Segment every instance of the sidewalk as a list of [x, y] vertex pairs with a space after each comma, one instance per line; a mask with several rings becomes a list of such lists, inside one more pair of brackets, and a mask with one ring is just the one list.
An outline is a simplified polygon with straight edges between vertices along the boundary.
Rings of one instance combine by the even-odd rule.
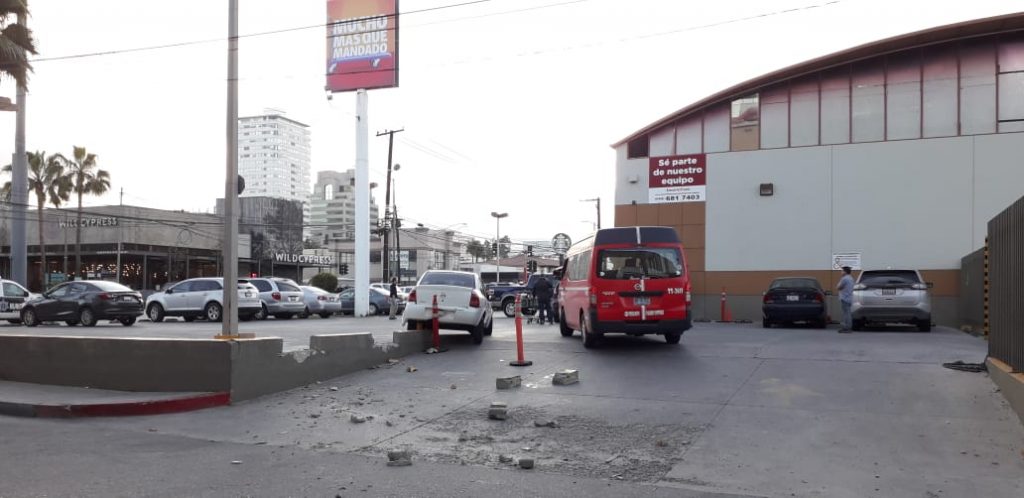
[[131, 392], [15, 382], [0, 380], [0, 415], [53, 418], [70, 417], [147, 415], [182, 412], [230, 404], [230, 394], [226, 392]]

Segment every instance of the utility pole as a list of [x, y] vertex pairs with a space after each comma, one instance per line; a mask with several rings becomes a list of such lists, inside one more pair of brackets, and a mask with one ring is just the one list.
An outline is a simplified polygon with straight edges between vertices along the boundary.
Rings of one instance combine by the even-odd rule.
[[382, 231], [383, 256], [381, 260], [382, 268], [382, 282], [390, 282], [389, 268], [391, 258], [388, 245], [388, 230], [393, 223], [391, 209], [391, 174], [393, 169], [398, 171], [399, 165], [392, 167], [394, 134], [404, 131], [404, 128], [397, 130], [387, 130], [376, 134], [377, 137], [388, 135], [389, 144], [387, 166], [385, 209], [384, 221]]
[[[122, 253], [123, 231], [123, 225], [119, 219], [118, 226], [118, 236], [116, 270], [116, 279], [118, 283], [121, 283], [122, 271]], [[124, 190], [122, 186], [120, 189], [120, 196], [119, 205], [122, 216], [123, 216], [123, 198]]]
[[600, 206], [601, 202], [600, 197], [596, 197], [598, 198], [586, 199], [581, 200], [581, 202], [596, 202], [597, 220], [596, 226], [599, 231], [601, 228], [601, 211]]
[[239, 209], [238, 192], [239, 185], [238, 178], [238, 0], [229, 0], [229, 33], [227, 83], [226, 143], [225, 207], [223, 217], [222, 250], [223, 266], [223, 299], [221, 332], [219, 338], [239, 338], [238, 323], [238, 296], [237, 292], [238, 268], [238, 213]]
[[401, 249], [400, 229], [401, 227], [400, 220], [397, 213], [397, 189], [395, 189], [393, 212], [393, 225], [395, 240], [395, 247], [396, 261], [395, 265], [397, 269], [396, 276], [401, 284], [402, 278]]

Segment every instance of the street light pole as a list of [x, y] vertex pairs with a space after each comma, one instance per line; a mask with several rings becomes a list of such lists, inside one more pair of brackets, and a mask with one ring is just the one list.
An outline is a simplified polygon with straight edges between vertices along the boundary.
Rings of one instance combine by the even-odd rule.
[[496, 261], [496, 269], [495, 273], [496, 277], [495, 283], [497, 284], [500, 280], [500, 264], [501, 260], [500, 251], [500, 219], [507, 217], [509, 213], [502, 213], [492, 212], [490, 215], [496, 219], [496, 255], [495, 253]]
[[582, 199], [581, 202], [596, 202], [596, 210], [597, 214], [596, 221], [597, 219], [596, 227], [599, 231], [601, 227], [601, 214], [600, 205], [601, 201], [599, 197], [596, 198], [586, 199]]
[[225, 207], [223, 217], [222, 250], [223, 266], [223, 299], [221, 332], [220, 337], [229, 338], [238, 337], [238, 303], [237, 298], [238, 248], [238, 219], [237, 215], [239, 207], [238, 194], [238, 152], [237, 148], [238, 134], [238, 0], [229, 0], [229, 27], [226, 136], [227, 140], [225, 187]]

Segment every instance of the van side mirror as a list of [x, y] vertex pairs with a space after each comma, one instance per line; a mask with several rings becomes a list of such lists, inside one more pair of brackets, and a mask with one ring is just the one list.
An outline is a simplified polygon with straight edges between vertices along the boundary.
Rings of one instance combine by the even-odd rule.
[[562, 279], [564, 272], [564, 267], [555, 267], [557, 268], [553, 269], [552, 274], [558, 279]]

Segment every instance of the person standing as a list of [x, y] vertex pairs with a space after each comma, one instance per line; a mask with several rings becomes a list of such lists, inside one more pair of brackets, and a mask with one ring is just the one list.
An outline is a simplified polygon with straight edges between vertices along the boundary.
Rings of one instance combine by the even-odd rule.
[[852, 328], [852, 318], [851, 311], [853, 296], [854, 279], [851, 275], [851, 267], [843, 265], [842, 270], [844, 274], [841, 278], [837, 286], [839, 293], [839, 298], [842, 309], [842, 318], [840, 332], [845, 333], [850, 332]]
[[389, 301], [390, 305], [389, 316], [389, 320], [396, 320], [396, 311], [398, 307], [398, 298], [397, 277], [392, 277], [390, 284], [389, 293]]
[[546, 318], [548, 323], [553, 323], [553, 318], [551, 308], [552, 288], [551, 284], [547, 278], [542, 278], [534, 285], [534, 296], [537, 300], [538, 314], [538, 323], [543, 324]]

